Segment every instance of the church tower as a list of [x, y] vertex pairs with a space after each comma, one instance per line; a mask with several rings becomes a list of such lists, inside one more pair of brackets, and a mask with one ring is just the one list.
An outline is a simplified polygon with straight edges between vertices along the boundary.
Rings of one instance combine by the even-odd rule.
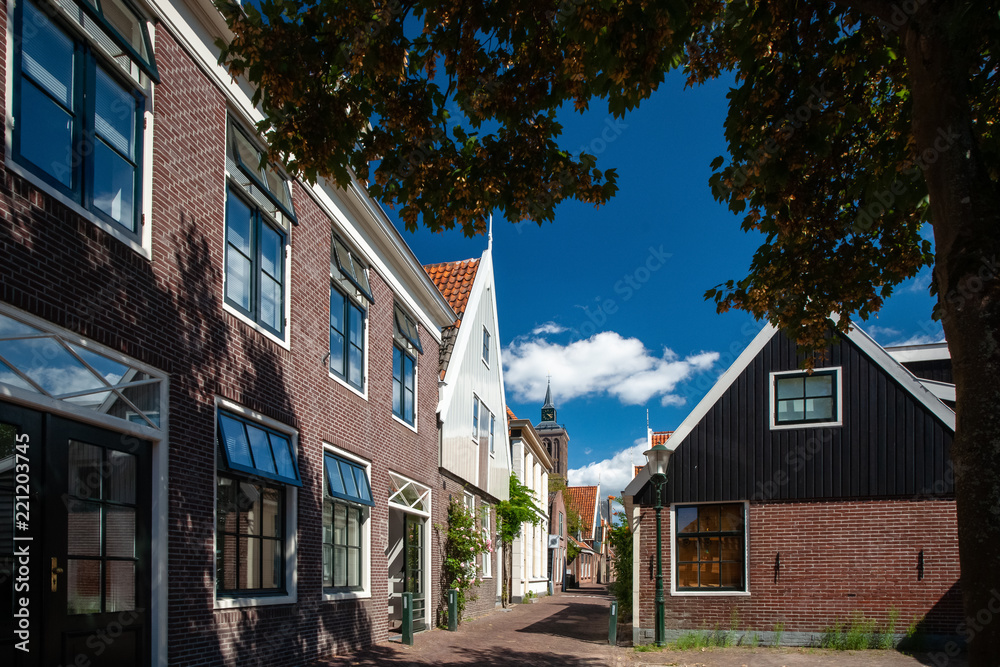
[[546, 392], [544, 405], [541, 409], [541, 422], [536, 425], [535, 429], [553, 462], [553, 469], [552, 474], [560, 476], [564, 481], [568, 481], [568, 445], [569, 437], [565, 427], [557, 422], [557, 412], [551, 397], [551, 381], [549, 380]]

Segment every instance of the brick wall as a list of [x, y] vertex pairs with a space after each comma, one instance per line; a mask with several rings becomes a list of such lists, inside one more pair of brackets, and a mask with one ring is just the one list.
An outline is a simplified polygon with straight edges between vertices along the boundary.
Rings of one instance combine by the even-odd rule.
[[[903, 499], [759, 504], [750, 504], [748, 526], [749, 596], [726, 595], [714, 597], [670, 596], [670, 554], [672, 546], [669, 509], [663, 509], [663, 563], [667, 630], [730, 629], [735, 618], [739, 630], [770, 631], [780, 622], [786, 632], [819, 632], [860, 612], [884, 626], [893, 607], [900, 612], [896, 632], [903, 633], [916, 616], [924, 619], [919, 630], [931, 634], [953, 634], [962, 617], [958, 586], [959, 570], [955, 503], [951, 500], [912, 500]], [[655, 568], [655, 511], [643, 507], [639, 520], [641, 549], [638, 568], [634, 574], [641, 590], [636, 625], [644, 629], [654, 628]], [[918, 579], [918, 556], [924, 550], [923, 577]]]
[[[424, 354], [418, 360], [417, 434], [391, 418], [393, 296], [383, 277], [371, 270], [374, 303], [369, 312], [367, 401], [329, 377], [324, 360], [328, 347], [330, 222], [299, 185], [292, 193], [300, 222], [291, 234], [290, 352], [223, 310], [226, 101], [162, 24], [157, 33], [157, 61], [162, 80], [156, 89], [151, 229], [153, 261], [147, 260], [11, 172], [3, 170], [0, 185], [0, 300], [166, 371], [170, 376], [168, 563], [169, 661], [173, 664], [291, 664], [387, 639], [387, 470], [395, 470], [434, 489], [441, 489], [437, 461], [438, 345], [423, 331]], [[298, 430], [298, 459], [303, 486], [297, 493], [297, 604], [214, 610], [215, 397], [223, 396]], [[372, 462], [371, 599], [347, 602], [323, 602], [321, 580], [322, 452], [325, 441]], [[437, 589], [440, 555], [435, 544], [431, 554], [432, 590]], [[435, 512], [447, 502], [435, 491]]]

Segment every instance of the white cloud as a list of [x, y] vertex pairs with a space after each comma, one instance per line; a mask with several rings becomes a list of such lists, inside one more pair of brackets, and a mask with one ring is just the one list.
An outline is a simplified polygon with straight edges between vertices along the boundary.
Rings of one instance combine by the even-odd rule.
[[890, 327], [885, 327], [877, 325], [864, 325], [863, 330], [877, 340], [882, 340], [900, 336], [901, 332], [900, 330]]
[[931, 344], [945, 342], [945, 338], [943, 332], [936, 334], [920, 333], [911, 335], [911, 336], [893, 341], [885, 345], [885, 347]]
[[635, 439], [633, 445], [616, 453], [613, 457], [588, 464], [579, 468], [568, 470], [568, 483], [572, 486], [599, 485], [603, 501], [609, 495], [618, 497], [633, 477], [634, 465], [645, 465], [645, 458], [642, 453], [647, 449], [647, 441], [645, 437]]
[[567, 331], [567, 328], [550, 321], [537, 326], [532, 331], [532, 335], [557, 334]]
[[910, 279], [902, 283], [899, 290], [901, 293], [918, 294], [928, 294], [933, 275], [931, 269], [926, 268]]
[[718, 352], [702, 352], [683, 358], [665, 347], [661, 356], [654, 356], [638, 338], [625, 338], [615, 332], [602, 332], [585, 339], [562, 345], [550, 342], [540, 337], [518, 337], [503, 352], [506, 385], [518, 402], [529, 403], [542, 401], [546, 389], [547, 375], [551, 375], [554, 400], [565, 402], [576, 398], [610, 396], [627, 405], [641, 405], [658, 396], [662, 405], [681, 405], [685, 399], [673, 393], [677, 385], [696, 373], [709, 370], [719, 358]]

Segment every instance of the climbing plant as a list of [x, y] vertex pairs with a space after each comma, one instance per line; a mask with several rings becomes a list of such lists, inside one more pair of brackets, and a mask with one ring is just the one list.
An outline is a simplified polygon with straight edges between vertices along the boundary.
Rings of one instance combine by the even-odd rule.
[[543, 511], [537, 507], [535, 497], [531, 489], [521, 483], [513, 473], [509, 480], [509, 499], [500, 502], [497, 506], [497, 516], [499, 540], [502, 546], [504, 563], [504, 574], [501, 598], [504, 608], [508, 605], [510, 599], [512, 564], [512, 543], [521, 533], [523, 524], [528, 523], [538, 525], [542, 519]]
[[449, 505], [447, 526], [434, 525], [436, 529], [446, 533], [442, 582], [446, 589], [454, 589], [458, 591], [457, 602], [459, 623], [467, 603], [475, 599], [474, 589], [481, 583], [477, 570], [477, 558], [490, 550], [489, 537], [477, 524], [475, 515], [467, 509], [461, 501], [452, 498]]

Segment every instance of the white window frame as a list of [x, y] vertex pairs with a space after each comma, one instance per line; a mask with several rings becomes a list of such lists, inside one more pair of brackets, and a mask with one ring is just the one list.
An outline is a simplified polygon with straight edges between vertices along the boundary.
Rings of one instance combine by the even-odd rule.
[[[214, 609], [227, 609], [297, 603], [297, 496], [298, 488], [290, 485], [283, 485], [285, 490], [285, 514], [284, 518], [285, 538], [285, 578], [286, 590], [285, 595], [219, 596], [214, 585], [215, 575], [213, 567], [212, 587], [213, 603]], [[230, 412], [247, 420], [257, 422], [271, 429], [288, 435], [292, 442], [292, 448], [296, 453], [296, 461], [299, 463], [298, 432], [287, 425], [222, 397], [216, 396], [215, 401], [215, 413], [213, 417], [213, 449], [215, 460], [215, 471], [213, 495], [213, 516], [217, 516], [218, 504], [217, 482], [219, 449], [218, 440], [218, 420], [217, 415], [220, 410]], [[213, 554], [217, 548], [218, 530], [213, 526]]]
[[483, 326], [482, 347], [482, 360], [486, 367], [490, 368], [490, 361], [492, 346], [491, 347], [492, 337], [485, 325]]
[[473, 394], [472, 432], [472, 439], [478, 446], [480, 434], [482, 430], [482, 402], [476, 394]]
[[[322, 594], [323, 602], [353, 599], [367, 599], [372, 597], [371, 590], [371, 566], [372, 552], [371, 525], [373, 520], [371, 507], [367, 507], [368, 517], [363, 523], [361, 534], [362, 543], [361, 575], [362, 591], [327, 592], [325, 589]], [[371, 462], [359, 457], [352, 453], [324, 441], [323, 446], [324, 453], [329, 452], [337, 456], [358, 464], [365, 468], [374, 499], [374, 487], [372, 476]], [[326, 485], [325, 468], [323, 474], [323, 484]], [[322, 516], [319, 528], [322, 532]]]
[[[671, 504], [670, 511], [670, 596], [683, 597], [751, 597], [751, 583], [749, 569], [750, 522], [750, 506], [749, 501], [712, 501], [708, 502], [688, 502]], [[735, 504], [740, 502], [744, 504], [744, 580], [746, 584], [746, 591], [683, 590], [679, 591], [676, 585], [677, 549], [677, 522], [676, 515], [678, 506]]]
[[495, 414], [488, 410], [489, 414], [488, 452], [491, 458], [495, 458], [495, 422], [496, 424]]
[[[152, 107], [153, 91], [155, 84], [144, 75], [140, 78], [145, 82], [135, 81], [135, 77], [131, 77], [136, 90], [140, 91], [146, 98], [143, 115], [141, 177], [140, 241], [106, 221], [72, 198], [59, 191], [29, 169], [21, 165], [13, 159], [14, 105], [14, 80], [16, 76], [15, 45], [21, 38], [15, 34], [15, 2], [7, 1], [7, 45], [5, 62], [7, 66], [6, 87], [6, 114], [4, 166], [67, 208], [109, 234], [147, 260], [152, 260], [152, 240], [151, 227], [152, 217], [153, 131], [154, 124]], [[95, 53], [100, 52], [102, 56], [97, 56], [108, 69], [117, 73], [123, 70], [112, 62], [112, 56], [93, 39], [68, 20], [59, 23], [60, 29], [71, 34], [76, 40], [88, 42]], [[145, 21], [151, 44], [155, 52], [155, 25], [140, 13], [139, 18]], [[60, 10], [58, 15], [66, 17]], [[44, 1], [35, 4], [46, 5]]]
[[805, 371], [799, 370], [771, 372], [769, 379], [769, 395], [768, 406], [770, 430], [783, 430], [817, 428], [839, 427], [843, 425], [843, 370], [841, 366], [833, 367], [815, 368], [815, 372], [833, 372], [835, 377], [834, 387], [836, 404], [836, 418], [830, 421], [820, 422], [797, 423], [777, 424], [775, 416], [777, 379], [787, 376], [805, 375]]

